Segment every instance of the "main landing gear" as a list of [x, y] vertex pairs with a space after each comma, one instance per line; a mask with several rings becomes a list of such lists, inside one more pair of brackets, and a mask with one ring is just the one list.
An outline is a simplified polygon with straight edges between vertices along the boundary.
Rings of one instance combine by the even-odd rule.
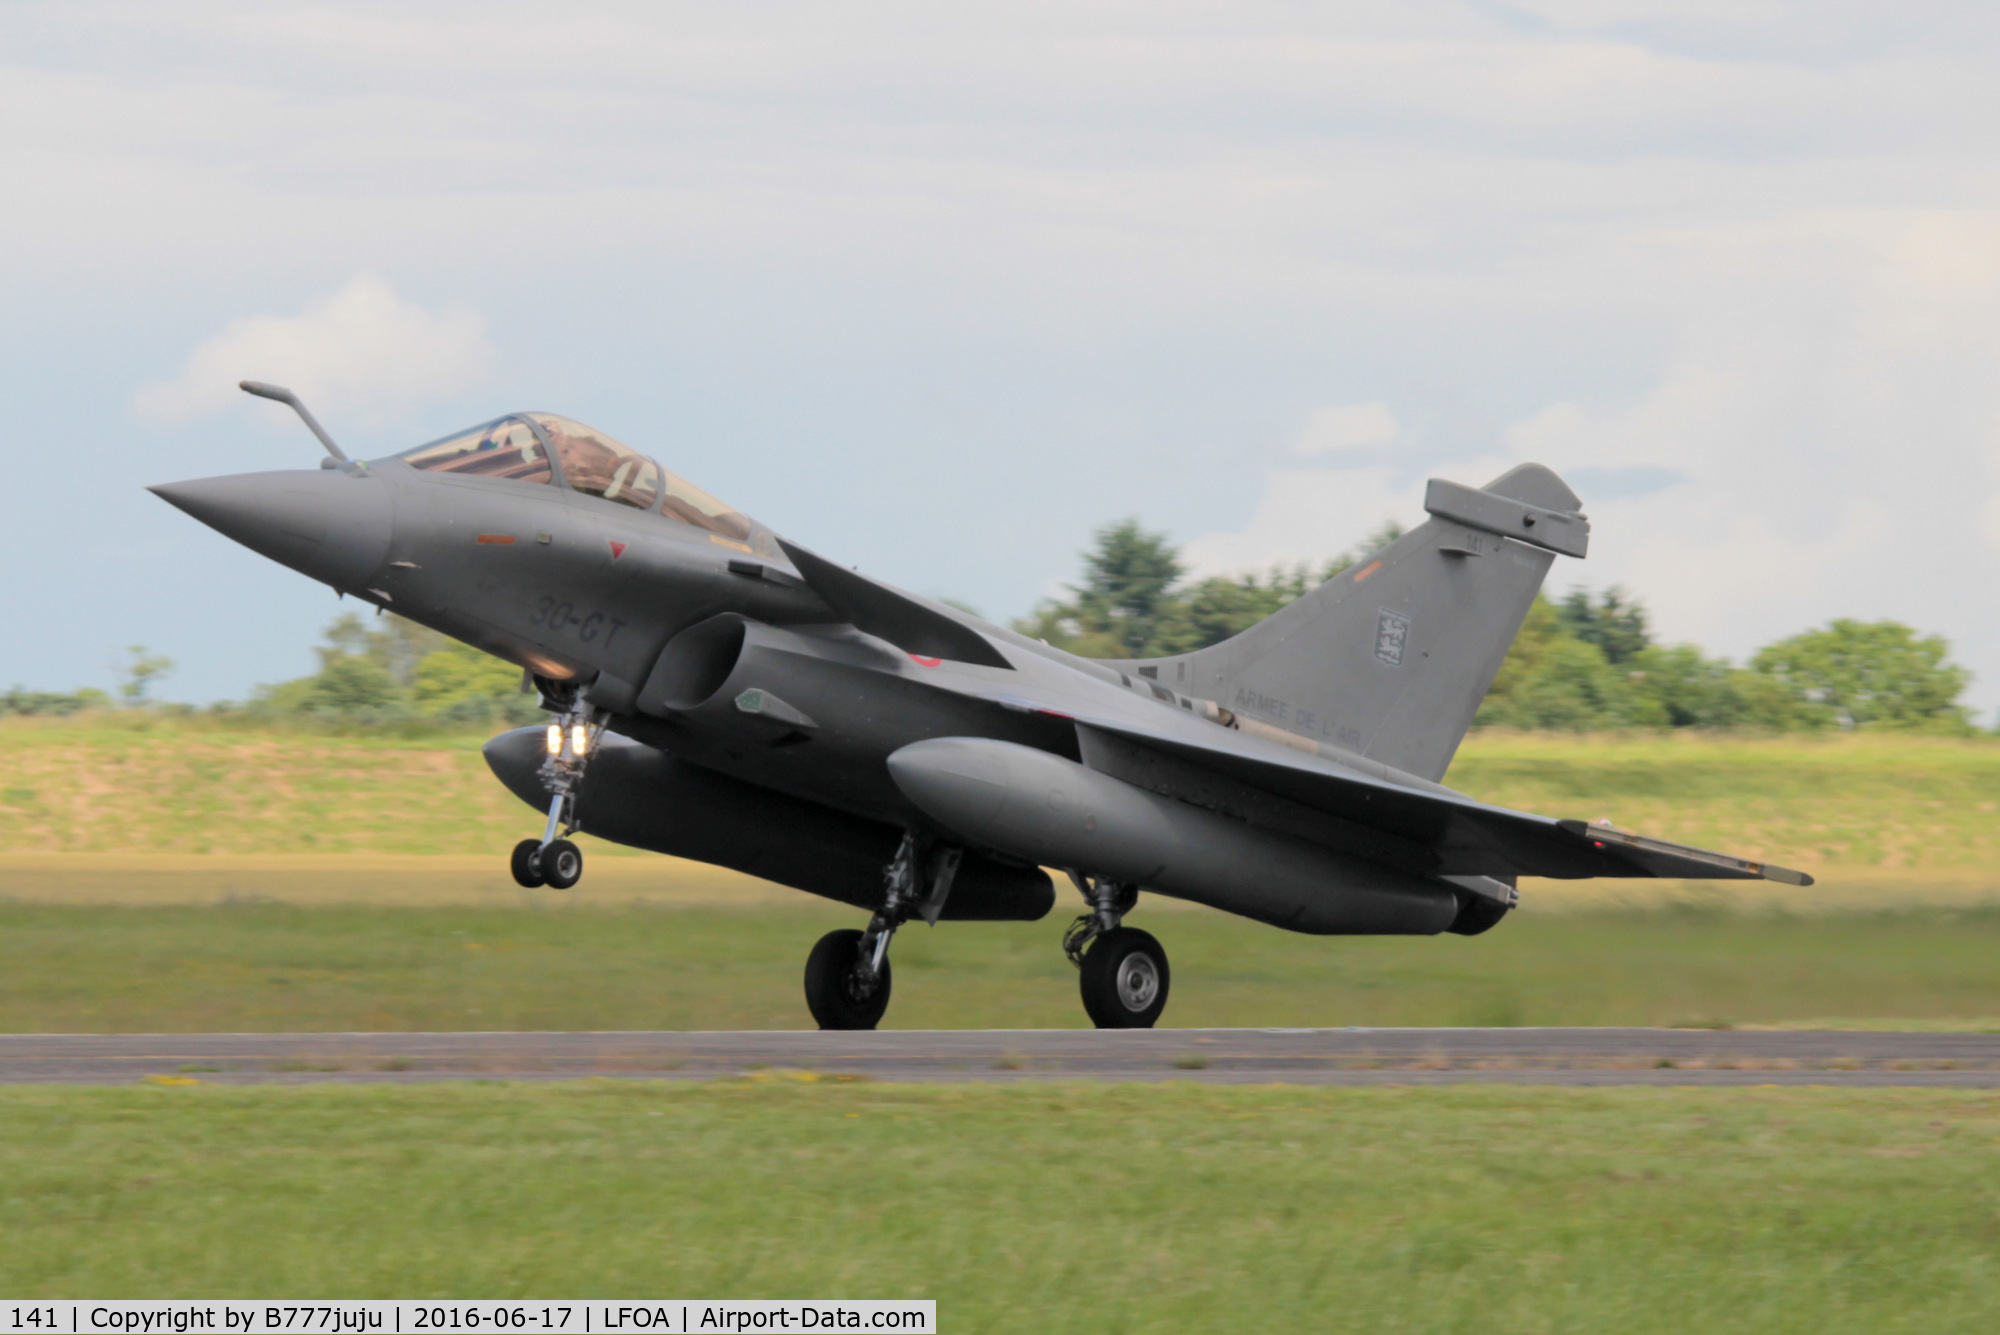
[[552, 796], [543, 837], [520, 840], [511, 853], [510, 870], [516, 882], [525, 887], [571, 888], [580, 880], [583, 869], [582, 851], [567, 836], [577, 831], [576, 796], [589, 757], [593, 754], [604, 727], [594, 708], [574, 698], [567, 709], [547, 726], [547, 757], [538, 774]]
[[1091, 906], [1091, 911], [1079, 916], [1065, 932], [1062, 948], [1079, 970], [1080, 995], [1086, 1012], [1097, 1028], [1152, 1028], [1164, 1009], [1170, 986], [1170, 970], [1164, 949], [1153, 936], [1142, 930], [1123, 926], [1122, 919], [1137, 904], [1137, 886], [1091, 879], [1071, 870], [1070, 877]]
[[[915, 916], [935, 924], [948, 895], [964, 851], [908, 831], [885, 872], [885, 900], [865, 930], [841, 929], [827, 933], [814, 945], [806, 965], [804, 981], [808, 1009], [822, 1030], [867, 1030], [876, 1028], [886, 1012], [893, 984], [888, 950], [896, 929]], [[1123, 917], [1137, 905], [1137, 886], [1088, 878], [1072, 870], [1069, 875], [1092, 907], [1065, 931], [1062, 948], [1079, 970], [1083, 1007], [1098, 1028], [1152, 1028], [1165, 1008], [1171, 972], [1164, 949], [1150, 933], [1123, 925]]]
[[896, 929], [913, 916], [935, 924], [947, 898], [964, 851], [958, 847], [937, 845], [913, 832], [907, 832], [886, 871], [884, 906], [874, 914], [866, 930], [842, 929], [829, 932], [816, 943], [807, 960], [804, 982], [808, 1008], [821, 1030], [873, 1030], [886, 1012], [893, 984], [888, 949]]

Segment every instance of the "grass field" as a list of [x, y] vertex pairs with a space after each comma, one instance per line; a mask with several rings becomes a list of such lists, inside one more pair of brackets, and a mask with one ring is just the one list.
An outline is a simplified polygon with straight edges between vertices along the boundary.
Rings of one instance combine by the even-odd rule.
[[1849, 1332], [1989, 1330], [2000, 1303], [2000, 1098], [1959, 1091], [1136, 1088], [1091, 1085], [927, 1087], [771, 1080], [704, 1084], [0, 1090], [0, 1289], [12, 1296], [900, 1296], [937, 1298], [941, 1325], [954, 1332], [1305, 1329], [1378, 1332]]
[[41, 852], [250, 853], [332, 854], [359, 852], [450, 854], [502, 851], [536, 822], [492, 777], [478, 753], [485, 736], [418, 740], [235, 730], [111, 712], [63, 719], [23, 718], [0, 720], [0, 756], [9, 777], [0, 792], [0, 847]]
[[2000, 870], [2000, 741], [1936, 739], [1888, 734], [1760, 739], [1671, 735], [1593, 738], [1476, 734], [1468, 739], [1446, 782], [1483, 800], [1557, 816], [1608, 817], [1621, 826], [1817, 871]]
[[[0, 791], [0, 851], [174, 854], [498, 854], [535, 824], [533, 816], [490, 777], [478, 753], [483, 737], [409, 740], [250, 732], [116, 713], [65, 719], [0, 719], [0, 759], [9, 777]], [[1447, 781], [1477, 797], [1561, 816], [1610, 817], [1620, 824], [1809, 870], [2000, 874], [2000, 742], [1877, 735], [1766, 740], [1685, 736], [1557, 738], [1487, 734], [1470, 737]]]
[[[748, 877], [590, 843], [591, 870], [575, 892], [522, 891], [506, 878], [500, 855], [535, 819], [487, 775], [474, 738], [411, 741], [250, 732], [112, 715], [0, 723], [0, 745], [14, 784], [0, 798], [0, 1030], [101, 1030], [793, 1027], [805, 1023], [798, 973], [811, 940], [858, 915]], [[1470, 741], [1450, 777], [1475, 795], [1538, 810], [1586, 815], [1814, 869], [1822, 883], [1803, 891], [1764, 883], [1528, 882], [1522, 912], [1479, 939], [1307, 939], [1150, 897], [1136, 918], [1167, 942], [1176, 973], [1170, 1025], [1738, 1024], [2000, 1025], [2000, 835], [2000, 744], [1888, 736], [1760, 740], [1675, 737], [1560, 739], [1483, 734]], [[1083, 1019], [1056, 938], [1074, 906], [1066, 901], [1043, 924], [915, 927], [899, 937], [893, 1026], [1073, 1026]]]
[[[1240, 1329], [1525, 1332], [1989, 1330], [2000, 1307], [2000, 1095], [1946, 1090], [888, 1086], [779, 1076], [743, 1082], [265, 1088], [0, 1089], [0, 1291], [14, 1296], [933, 1296], [952, 1331]], [[105, 716], [0, 722], [0, 1031], [802, 1028], [801, 966], [811, 940], [856, 913], [740, 876], [593, 844], [585, 883], [568, 894], [513, 887], [499, 857], [535, 820], [486, 775], [475, 738], [411, 741], [252, 733]], [[1169, 1025], [1756, 1024], [2000, 1028], [2000, 745], [1915, 739], [1483, 738], [1470, 741], [1450, 781], [1491, 801], [1618, 823], [1814, 870], [1817, 887], [1528, 883], [1521, 912], [1480, 938], [1316, 940], [1149, 897], [1134, 919], [1165, 940], [1175, 967]], [[1080, 1026], [1074, 975], [1056, 947], [1069, 899], [1044, 923], [908, 928], [898, 940], [892, 1027]]]
[[[364, 905], [0, 906], [0, 1030], [15, 1032], [723, 1029], [808, 1027], [800, 980], [806, 950], [822, 931], [859, 920], [852, 911], [800, 899], [756, 906], [391, 908]], [[1861, 1025], [2000, 1029], [2000, 911], [1769, 916], [1692, 911], [1519, 915], [1482, 937], [1308, 939], [1212, 912], [1142, 910], [1132, 918], [1165, 941], [1175, 973], [1166, 1026]], [[896, 991], [886, 1028], [1081, 1027], [1075, 973], [1057, 949], [1064, 915], [1035, 924], [948, 924], [904, 929], [894, 951]]]

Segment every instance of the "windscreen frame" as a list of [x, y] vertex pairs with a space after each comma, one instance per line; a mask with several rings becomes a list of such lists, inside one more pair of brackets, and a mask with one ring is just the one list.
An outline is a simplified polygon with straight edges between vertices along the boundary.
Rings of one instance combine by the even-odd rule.
[[[519, 482], [556, 489], [569, 489], [569, 483], [549, 439], [526, 412], [509, 412], [423, 442], [373, 461], [377, 464], [393, 462], [401, 464], [415, 472], [461, 480], [477, 478], [487, 481]], [[411, 462], [411, 457], [445, 444], [477, 435], [488, 436], [506, 425], [525, 427], [539, 450], [549, 475], [546, 480], [508, 477], [422, 466]]]
[[[557, 413], [529, 411], [518, 415], [529, 425], [549, 458], [556, 462], [556, 471], [563, 488], [577, 495], [600, 500], [642, 514], [660, 515], [662, 503], [667, 493], [666, 479], [677, 477], [652, 455], [600, 429]], [[597, 439], [603, 446], [625, 452], [627, 458], [637, 460], [651, 467], [653, 495], [643, 506], [626, 499], [582, 488], [562, 469], [562, 451], [544, 418], [567, 424], [578, 432]]]

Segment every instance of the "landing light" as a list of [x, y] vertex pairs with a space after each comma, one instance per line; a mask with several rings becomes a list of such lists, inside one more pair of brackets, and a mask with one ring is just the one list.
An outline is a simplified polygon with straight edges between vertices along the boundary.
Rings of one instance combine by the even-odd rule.
[[571, 749], [574, 756], [581, 758], [586, 754], [589, 742], [588, 728], [582, 724], [574, 724], [571, 728]]
[[546, 729], [546, 742], [548, 754], [552, 756], [559, 755], [562, 749], [562, 730], [560, 725], [552, 723]]

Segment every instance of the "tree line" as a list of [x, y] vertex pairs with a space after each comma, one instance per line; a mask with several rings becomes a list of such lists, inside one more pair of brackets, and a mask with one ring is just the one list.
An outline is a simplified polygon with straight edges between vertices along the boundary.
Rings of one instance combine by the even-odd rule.
[[73, 692], [35, 692], [16, 687], [0, 696], [0, 715], [66, 715], [116, 706], [252, 726], [300, 726], [338, 731], [433, 732], [529, 723], [541, 719], [537, 696], [521, 692], [521, 669], [404, 618], [389, 613], [368, 621], [350, 611], [337, 617], [324, 632], [324, 643], [315, 649], [319, 668], [308, 676], [257, 688], [248, 701], [222, 701], [203, 709], [154, 702], [151, 690], [174, 671], [173, 660], [132, 645], [118, 669], [117, 696], [90, 687]]
[[[1886, 727], [1960, 735], [1977, 731], [1961, 698], [1972, 674], [1949, 660], [1949, 645], [1940, 635], [1925, 636], [1898, 622], [1840, 619], [1767, 645], [1740, 666], [1691, 644], [1658, 644], [1644, 606], [1618, 587], [1595, 593], [1579, 586], [1559, 599], [1539, 594], [1477, 715], [1476, 725], [1577, 732], [1643, 727], [1800, 731]], [[1188, 579], [1185, 565], [1169, 538], [1128, 519], [1098, 529], [1068, 598], [1047, 600], [1014, 628], [1078, 655], [1097, 658], [1152, 658], [1189, 652], [1226, 640], [1394, 541], [1404, 530], [1392, 521], [1358, 547], [1316, 568], [1298, 565], [1249, 574]]]

